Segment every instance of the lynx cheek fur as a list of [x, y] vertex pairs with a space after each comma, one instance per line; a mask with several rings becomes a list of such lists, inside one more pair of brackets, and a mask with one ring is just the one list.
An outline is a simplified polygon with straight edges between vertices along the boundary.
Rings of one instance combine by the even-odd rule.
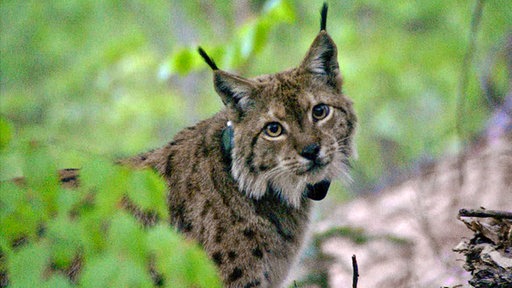
[[279, 73], [248, 79], [220, 70], [200, 47], [200, 53], [213, 70], [215, 89], [227, 107], [211, 118], [182, 131], [166, 146], [121, 162], [136, 167], [153, 167], [164, 177], [169, 187], [167, 199], [171, 217], [170, 222], [188, 237], [198, 241], [217, 265], [226, 287], [280, 287], [300, 250], [308, 223], [312, 200], [320, 200], [325, 197], [331, 180], [345, 175], [352, 150], [352, 138], [356, 121], [351, 102], [341, 92], [341, 79], [337, 59], [337, 48], [325, 29], [327, 6], [323, 4], [321, 29], [299, 67]]

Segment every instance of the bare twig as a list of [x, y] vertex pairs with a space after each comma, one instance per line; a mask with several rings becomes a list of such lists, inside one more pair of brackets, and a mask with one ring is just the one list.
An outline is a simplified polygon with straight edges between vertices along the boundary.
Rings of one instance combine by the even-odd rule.
[[358, 266], [357, 262], [356, 255], [353, 255], [352, 258], [353, 277], [352, 287], [355, 288], [357, 288], [358, 278], [359, 277]]
[[493, 217], [491, 218], [502, 219], [512, 219], [512, 212], [508, 211], [487, 210], [479, 209], [460, 209], [459, 212], [459, 216], [462, 217], [473, 217], [488, 218]]

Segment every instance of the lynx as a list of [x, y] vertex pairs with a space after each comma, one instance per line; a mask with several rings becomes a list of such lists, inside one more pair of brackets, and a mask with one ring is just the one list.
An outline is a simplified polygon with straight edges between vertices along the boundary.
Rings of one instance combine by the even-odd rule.
[[299, 67], [278, 73], [249, 79], [220, 70], [212, 59], [200, 47], [199, 52], [212, 69], [215, 89], [226, 108], [210, 118], [177, 134], [173, 141], [161, 148], [123, 161], [123, 163], [139, 168], [150, 167], [157, 170], [166, 180], [170, 190], [167, 198], [172, 224], [186, 235], [198, 241], [218, 267], [226, 287], [280, 287], [299, 251], [309, 222], [312, 200], [321, 200], [326, 196], [331, 180], [345, 175], [348, 167], [348, 160], [352, 153], [352, 141], [356, 120], [351, 101], [343, 95], [341, 77], [338, 66], [336, 45], [326, 31], [327, 6], [323, 5], [321, 16], [321, 29]]
[[[304, 242], [313, 200], [322, 200], [327, 194], [331, 180], [345, 176], [353, 150], [352, 143], [356, 120], [351, 101], [342, 94], [342, 82], [337, 59], [336, 45], [326, 31], [327, 4], [321, 10], [321, 28], [301, 64], [297, 67], [278, 73], [248, 79], [219, 69], [213, 60], [200, 47], [198, 51], [212, 69], [215, 89], [226, 107], [212, 117], [182, 131], [175, 136], [174, 140], [163, 147], [131, 158], [121, 160], [120, 164], [136, 168], [148, 168], [156, 170], [168, 184], [167, 202], [170, 214], [170, 223], [186, 236], [199, 242], [215, 264], [226, 287], [281, 287]], [[124, 207], [143, 218], [141, 213], [127, 201]], [[67, 170], [65, 175], [70, 183], [69, 173], [75, 174], [75, 170]]]

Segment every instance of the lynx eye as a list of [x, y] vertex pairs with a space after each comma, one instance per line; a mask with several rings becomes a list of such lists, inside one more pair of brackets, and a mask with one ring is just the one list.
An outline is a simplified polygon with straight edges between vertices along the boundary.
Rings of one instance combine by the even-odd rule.
[[312, 110], [312, 113], [313, 119], [317, 121], [325, 118], [329, 115], [330, 111], [329, 106], [328, 106], [324, 104], [319, 104], [315, 106], [314, 106]]
[[270, 122], [272, 123], [267, 124], [264, 131], [267, 136], [272, 137], [277, 137], [283, 134], [283, 128], [280, 123], [274, 122]]

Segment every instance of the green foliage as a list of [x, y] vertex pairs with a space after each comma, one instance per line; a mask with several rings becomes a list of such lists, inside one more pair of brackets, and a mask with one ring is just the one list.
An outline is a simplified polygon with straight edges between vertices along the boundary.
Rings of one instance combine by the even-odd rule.
[[[133, 171], [113, 165], [106, 161], [94, 159], [84, 164], [80, 180], [81, 187], [77, 189], [64, 189], [59, 186], [54, 162], [47, 149], [31, 142], [23, 151], [24, 172], [26, 185], [20, 187], [11, 182], [1, 182], [0, 187], [0, 251], [6, 258], [0, 257], [0, 269], [8, 272], [11, 287], [129, 287], [154, 287], [149, 267], [155, 267], [165, 287], [221, 287], [215, 268], [198, 245], [185, 239], [164, 223], [145, 228], [136, 219], [121, 208], [120, 201], [126, 194], [141, 208], [149, 208], [157, 213], [160, 219], [168, 219], [165, 203], [166, 188], [160, 177], [150, 171]], [[83, 267], [77, 283], [73, 283], [63, 274], [78, 258], [82, 259]]]
[[[221, 69], [230, 69], [244, 65], [248, 60], [261, 52], [263, 48], [267, 45], [268, 37], [272, 29], [283, 22], [290, 23], [295, 19], [295, 14], [289, 2], [281, 0], [273, 0], [267, 2], [258, 18], [254, 18], [236, 29], [234, 37], [226, 42], [222, 43], [218, 43], [213, 47], [208, 46], [207, 52], [220, 64]], [[164, 65], [160, 69], [160, 77], [167, 78], [177, 74], [184, 75], [206, 66], [196, 51], [197, 47], [191, 47], [189, 48], [183, 48], [172, 54]]]
[[11, 126], [4, 118], [0, 117], [0, 151], [6, 148], [12, 137], [12, 128]]

